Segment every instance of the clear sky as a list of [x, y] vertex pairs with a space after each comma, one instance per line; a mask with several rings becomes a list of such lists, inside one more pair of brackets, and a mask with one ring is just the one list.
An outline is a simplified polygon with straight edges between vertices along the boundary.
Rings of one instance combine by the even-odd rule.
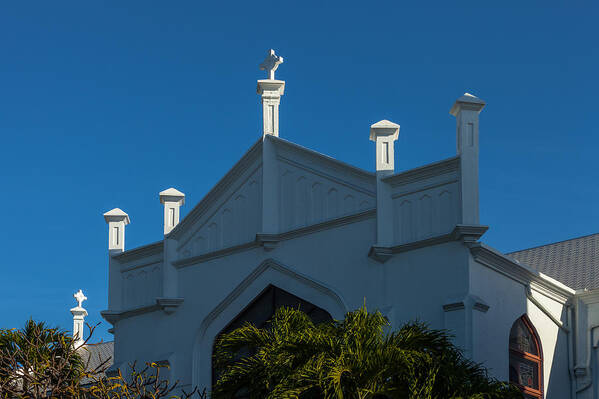
[[[487, 101], [480, 123], [480, 221], [491, 226], [483, 241], [505, 252], [599, 232], [598, 106], [599, 80], [599, 9], [597, 1], [488, 2], [480, 1], [432, 2], [331, 2], [71, 1], [5, 2], [0, 12], [0, 222], [1, 258], [0, 327], [18, 327], [30, 316], [70, 330], [73, 322], [68, 309], [75, 304], [72, 294], [81, 287], [86, 292], [90, 323], [101, 321], [99, 312], [107, 307], [107, 229], [101, 213], [118, 206], [127, 212], [133, 220], [126, 233], [127, 249], [162, 239], [162, 214], [157, 192], [172, 186], [187, 194], [184, 216], [260, 136], [261, 110], [255, 82], [265, 76], [257, 67], [271, 47], [286, 59], [276, 76], [287, 81], [281, 105], [281, 137], [368, 170], [374, 169], [374, 147], [368, 139], [370, 124], [385, 118], [402, 125], [395, 156], [398, 171], [455, 155], [455, 120], [448, 112], [455, 99], [467, 91]], [[104, 321], [96, 337], [111, 340]]]

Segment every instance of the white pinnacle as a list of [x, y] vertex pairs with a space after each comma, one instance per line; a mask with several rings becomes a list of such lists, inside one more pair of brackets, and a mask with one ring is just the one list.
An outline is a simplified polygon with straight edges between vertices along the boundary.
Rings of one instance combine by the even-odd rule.
[[283, 57], [276, 55], [274, 50], [270, 49], [264, 61], [260, 65], [260, 70], [266, 70], [268, 74], [270, 80], [275, 80], [275, 72], [280, 64], [284, 62]]

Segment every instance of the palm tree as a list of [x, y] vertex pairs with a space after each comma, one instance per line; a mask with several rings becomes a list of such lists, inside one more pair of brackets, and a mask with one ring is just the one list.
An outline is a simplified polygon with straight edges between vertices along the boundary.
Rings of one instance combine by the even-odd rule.
[[288, 399], [384, 399], [407, 398], [411, 399], [442, 398], [522, 398], [521, 393], [512, 386], [489, 377], [483, 367], [468, 360], [451, 342], [446, 332], [431, 329], [419, 322], [408, 323], [394, 333], [385, 333], [390, 324], [380, 312], [368, 313], [365, 307], [347, 314], [344, 320], [327, 322], [315, 325], [306, 314], [296, 309], [280, 308], [265, 328], [258, 328], [248, 323], [218, 339], [215, 346], [215, 371], [219, 377], [213, 389], [213, 399], [247, 398]]

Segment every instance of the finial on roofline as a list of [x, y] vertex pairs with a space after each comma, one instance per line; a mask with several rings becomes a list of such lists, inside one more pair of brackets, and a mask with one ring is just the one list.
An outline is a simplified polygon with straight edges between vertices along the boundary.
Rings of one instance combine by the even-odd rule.
[[466, 93], [457, 99], [450, 110], [450, 114], [456, 117], [456, 147], [460, 162], [460, 177], [461, 219], [459, 223], [465, 225], [477, 225], [480, 223], [479, 210], [479, 114], [486, 104], [483, 100], [469, 93]]
[[106, 223], [109, 225], [109, 254], [115, 254], [123, 252], [125, 248], [125, 226], [130, 223], [130, 219], [128, 215], [119, 208], [115, 208], [103, 214]]
[[260, 70], [266, 70], [268, 74], [268, 79], [275, 80], [275, 72], [280, 64], [284, 62], [283, 57], [275, 55], [275, 50], [270, 49], [264, 61], [260, 65]]
[[262, 97], [263, 113], [263, 137], [270, 135], [278, 137], [279, 133], [279, 111], [280, 97], [284, 94], [285, 82], [280, 80], [275, 80], [275, 72], [278, 67], [283, 61], [283, 57], [277, 56], [274, 50], [270, 49], [266, 58], [260, 65], [260, 69], [268, 72], [269, 78], [258, 80], [257, 93]]
[[185, 194], [176, 189], [171, 187], [171, 188], [161, 191], [159, 195], [160, 202], [164, 205], [164, 233], [165, 235], [169, 233], [178, 225], [180, 218], [180, 206], [184, 205], [185, 201]]
[[73, 344], [75, 348], [79, 347], [86, 341], [83, 339], [84, 327], [84, 322], [85, 318], [88, 314], [86, 310], [82, 306], [83, 301], [89, 299], [86, 297], [81, 289], [73, 295], [78, 304], [78, 305], [70, 310], [73, 316], [73, 336], [72, 334], [74, 340]]
[[82, 307], [83, 300], [84, 301], [88, 299], [84, 294], [80, 288], [79, 291], [72, 296], [76, 299], [76, 300], [78, 303], [78, 307]]

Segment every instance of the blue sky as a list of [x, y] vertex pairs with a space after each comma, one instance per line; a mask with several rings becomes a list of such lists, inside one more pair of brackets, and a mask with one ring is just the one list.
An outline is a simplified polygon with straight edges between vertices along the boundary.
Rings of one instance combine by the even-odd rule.
[[[270, 47], [286, 58], [276, 75], [287, 83], [281, 106], [281, 137], [371, 171], [374, 166], [374, 149], [368, 138], [370, 124], [384, 118], [402, 124], [396, 151], [397, 171], [455, 155], [455, 119], [447, 113], [456, 98], [468, 91], [487, 101], [480, 123], [480, 220], [491, 227], [483, 240], [504, 252], [599, 232], [598, 104], [599, 82], [599, 8], [596, 2], [473, 2], [360, 2], [253, 2], [63, 1], [5, 3], [0, 14], [0, 148], [2, 283], [0, 294], [0, 327], [18, 327], [30, 316], [71, 330], [72, 294], [81, 287], [87, 295], [88, 322], [98, 322], [107, 300], [107, 230], [101, 213], [119, 206], [133, 219], [125, 237], [128, 249], [162, 238], [162, 213], [157, 192], [173, 186], [188, 194], [183, 215], [190, 210], [260, 135], [261, 111], [254, 85], [265, 74], [257, 68]], [[111, 339], [104, 321], [96, 337]]]

